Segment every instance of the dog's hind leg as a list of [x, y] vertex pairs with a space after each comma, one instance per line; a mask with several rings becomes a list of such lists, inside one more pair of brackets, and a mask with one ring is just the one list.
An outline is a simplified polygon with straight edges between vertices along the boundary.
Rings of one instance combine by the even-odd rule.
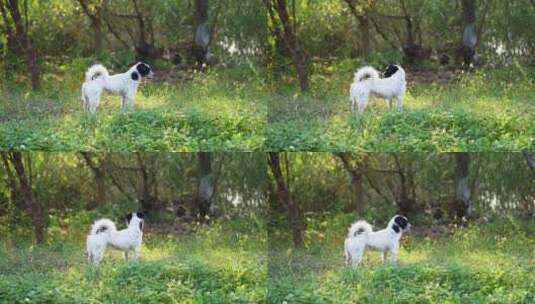
[[397, 96], [396, 97], [396, 106], [398, 110], [402, 110], [403, 104], [403, 96], [401, 95]]
[[382, 263], [385, 264], [387, 259], [387, 252], [385, 252], [387, 251], [383, 252], [381, 258], [382, 256]]
[[128, 261], [128, 251], [124, 251], [124, 255], [125, 261]]
[[358, 111], [361, 115], [365, 110], [368, 102], [369, 96], [369, 94], [360, 94], [358, 97]]

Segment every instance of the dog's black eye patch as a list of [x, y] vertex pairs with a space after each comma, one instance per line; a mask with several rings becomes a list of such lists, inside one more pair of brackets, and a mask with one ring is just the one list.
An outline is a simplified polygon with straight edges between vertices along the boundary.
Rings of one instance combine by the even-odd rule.
[[408, 220], [404, 217], [400, 216], [397, 216], [394, 221], [398, 225], [403, 229], [405, 229], [406, 228], [408, 224]]
[[400, 231], [400, 230], [399, 226], [394, 224], [392, 227], [393, 230], [397, 233], [401, 232]]
[[127, 223], [128, 224], [129, 224], [132, 218], [132, 214], [128, 213], [130, 214], [128, 214], [125, 216]]
[[133, 72], [131, 75], [131, 78], [136, 81], [139, 80], [139, 74], [137, 72]]
[[105, 232], [107, 229], [107, 227], [103, 226], [99, 228], [96, 232], [97, 234], [100, 233]]
[[384, 77], [387, 78], [395, 74], [399, 69], [397, 66], [391, 64], [391, 65], [388, 66], [384, 73]]
[[147, 64], [143, 63], [139, 63], [136, 68], [137, 70], [143, 77], [148, 75], [150, 73], [151, 69]]
[[136, 214], [138, 218], [144, 219], [142, 218], [144, 218], [144, 214], [141, 212], [137, 212]]

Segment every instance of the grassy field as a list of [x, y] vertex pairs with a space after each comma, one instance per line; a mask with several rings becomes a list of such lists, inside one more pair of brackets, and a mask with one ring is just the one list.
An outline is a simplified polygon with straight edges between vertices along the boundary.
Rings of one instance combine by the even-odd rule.
[[304, 95], [294, 94], [298, 90], [290, 83], [291, 75], [280, 75], [272, 89], [272, 97], [269, 103], [266, 149], [272, 151], [397, 151], [507, 151], [533, 148], [535, 137], [535, 69], [518, 66], [497, 70], [489, 70], [485, 68], [469, 73], [452, 72], [438, 68], [429, 67], [424, 71], [408, 68], [407, 73], [408, 88], [403, 111], [389, 111], [384, 100], [372, 99], [365, 113], [361, 115], [351, 113], [348, 92], [353, 73], [360, 65], [345, 61], [315, 66], [311, 82], [312, 86], [311, 93]]
[[258, 303], [265, 302], [267, 277], [266, 262], [266, 240], [264, 231], [253, 221], [239, 221], [234, 223], [216, 224], [198, 229], [196, 233], [189, 235], [173, 236], [151, 233], [146, 234], [142, 251], [142, 259], [138, 262], [125, 262], [119, 252], [108, 253], [102, 265], [97, 268], [88, 265], [85, 259], [85, 229], [78, 232], [75, 228], [68, 232], [74, 234], [65, 239], [68, 233], [57, 231], [63, 237], [53, 238], [48, 246], [28, 246], [19, 240], [0, 239], [0, 303], [77, 303]]
[[[136, 98], [136, 110], [123, 114], [120, 110], [120, 98], [115, 96], [105, 96], [96, 117], [85, 113], [81, 109], [80, 90], [84, 71], [90, 64], [90, 60], [79, 60], [51, 70], [44, 75], [43, 89], [36, 93], [28, 93], [28, 89], [18, 84], [16, 80], [0, 82], [0, 149], [55, 151], [251, 151], [262, 150], [264, 142], [267, 110], [266, 90], [259, 70], [252, 65], [245, 64], [223, 69], [215, 69], [205, 73], [197, 73], [169, 70], [169, 67], [155, 67], [156, 79], [149, 83], [142, 84]], [[177, 81], [176, 75], [186, 76]], [[252, 74], [258, 77], [248, 77]]]
[[[293, 250], [286, 242], [276, 241], [270, 243], [268, 297], [269, 303], [457, 303], [535, 303], [535, 262], [533, 258], [535, 251], [535, 226], [533, 222], [527, 223], [504, 222], [500, 224], [487, 224], [459, 230], [452, 235], [426, 236], [417, 233], [423, 229], [415, 226], [412, 233], [403, 237], [398, 266], [382, 265], [378, 252], [367, 252], [360, 268], [356, 271], [344, 266], [343, 250], [343, 238], [346, 231], [345, 219], [332, 226], [332, 219], [319, 221], [307, 230], [308, 246], [305, 250]], [[271, 233], [270, 241], [273, 235], [276, 240], [276, 234]]]

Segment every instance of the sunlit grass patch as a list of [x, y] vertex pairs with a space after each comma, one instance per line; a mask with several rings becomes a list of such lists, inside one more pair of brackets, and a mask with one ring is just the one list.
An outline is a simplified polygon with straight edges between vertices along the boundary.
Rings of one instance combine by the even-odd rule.
[[467, 228], [459, 228], [452, 236], [444, 235], [435, 238], [421, 237], [410, 233], [403, 236], [398, 265], [381, 264], [380, 253], [366, 250], [363, 261], [356, 270], [345, 266], [342, 255], [343, 243], [343, 233], [335, 217], [322, 226], [310, 225], [307, 230], [319, 230], [327, 236], [337, 232], [341, 237], [329, 237], [307, 243], [306, 249], [293, 249], [291, 245], [278, 236], [270, 248], [268, 303], [378, 303], [532, 303], [535, 299], [535, 269], [532, 256], [535, 249], [535, 242], [526, 235], [534, 228], [529, 221], [524, 223], [509, 221], [477, 225]]
[[240, 74], [246, 72], [237, 67], [235, 71], [224, 70], [194, 75], [193, 80], [180, 83], [146, 83], [142, 84], [136, 97], [135, 109], [122, 113], [121, 108], [121, 99], [116, 96], [104, 95], [96, 115], [90, 115], [82, 111], [79, 93], [79, 79], [71, 79], [61, 90], [46, 83], [42, 92], [29, 93], [22, 88], [12, 89], [8, 83], [0, 87], [0, 148], [7, 149], [57, 151], [194, 151], [254, 151], [263, 149], [267, 110], [265, 88], [261, 81], [254, 79], [241, 79]]
[[507, 151], [531, 148], [535, 139], [535, 84], [528, 78], [522, 78], [512, 87], [510, 80], [498, 78], [499, 71], [492, 71], [487, 74], [468, 74], [452, 80], [449, 85], [427, 84], [413, 84], [408, 88], [403, 111], [390, 110], [381, 98], [372, 98], [364, 114], [351, 113], [347, 89], [348, 81], [335, 74], [325, 77], [334, 77], [333, 85], [329, 86], [322, 82], [315, 84], [310, 94], [296, 97], [286, 88], [280, 88], [270, 101], [268, 115], [269, 122], [266, 144], [267, 150], [274, 151], [452, 151]]
[[77, 238], [69, 236], [64, 243], [57, 241], [52, 245], [31, 247], [27, 244], [2, 239], [0, 250], [0, 302], [13, 303], [206, 303], [265, 303], [267, 275], [265, 252], [265, 235], [258, 232], [260, 228], [246, 231], [244, 227], [255, 227], [242, 222], [238, 224], [216, 223], [210, 226], [200, 227], [195, 234], [177, 236], [146, 233], [140, 260], [125, 262], [120, 252], [108, 251], [102, 264], [98, 268], [88, 264], [85, 259], [84, 236], [80, 234]]

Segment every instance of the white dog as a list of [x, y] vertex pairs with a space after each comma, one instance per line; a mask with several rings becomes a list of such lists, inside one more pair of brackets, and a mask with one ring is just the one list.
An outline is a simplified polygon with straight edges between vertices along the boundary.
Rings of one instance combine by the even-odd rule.
[[367, 105], [370, 95], [377, 96], [386, 99], [389, 108], [392, 108], [392, 99], [396, 100], [397, 109], [401, 109], [403, 105], [403, 99], [406, 89], [405, 72], [401, 66], [390, 64], [387, 68], [384, 74], [384, 78], [379, 78], [379, 72], [372, 67], [368, 66], [361, 68], [355, 73], [354, 80], [350, 88], [351, 110], [355, 112], [355, 106], [358, 106], [358, 112], [363, 113]]
[[144, 217], [143, 213], [138, 212], [125, 215], [128, 227], [123, 230], [117, 231], [115, 224], [110, 219], [101, 219], [96, 221], [92, 226], [91, 231], [87, 238], [87, 250], [88, 262], [98, 265], [102, 260], [107, 247], [111, 247], [124, 252], [125, 260], [128, 260], [128, 252], [133, 250], [136, 261], [139, 257], [142, 241]]
[[122, 97], [122, 103], [121, 108], [123, 111], [128, 107], [133, 107], [137, 89], [143, 77], [152, 78], [153, 74], [151, 67], [145, 63], [139, 62], [130, 68], [127, 72], [113, 75], [110, 76], [107, 70], [103, 65], [97, 64], [90, 67], [86, 73], [85, 77], [85, 81], [82, 86], [82, 105], [85, 110], [91, 113], [95, 113], [100, 103], [101, 94], [104, 91], [114, 95], [118, 95]]
[[383, 263], [385, 262], [387, 253], [390, 252], [390, 258], [393, 263], [397, 262], [397, 255], [399, 247], [399, 241], [402, 235], [402, 233], [410, 229], [410, 224], [405, 216], [395, 215], [390, 221], [386, 229], [381, 230], [374, 232], [371, 225], [365, 221], [362, 220], [355, 223], [349, 228], [349, 232], [344, 245], [344, 252], [346, 264], [355, 267], [361, 262], [365, 249], [369, 249], [382, 252], [383, 253], [382, 257]]

